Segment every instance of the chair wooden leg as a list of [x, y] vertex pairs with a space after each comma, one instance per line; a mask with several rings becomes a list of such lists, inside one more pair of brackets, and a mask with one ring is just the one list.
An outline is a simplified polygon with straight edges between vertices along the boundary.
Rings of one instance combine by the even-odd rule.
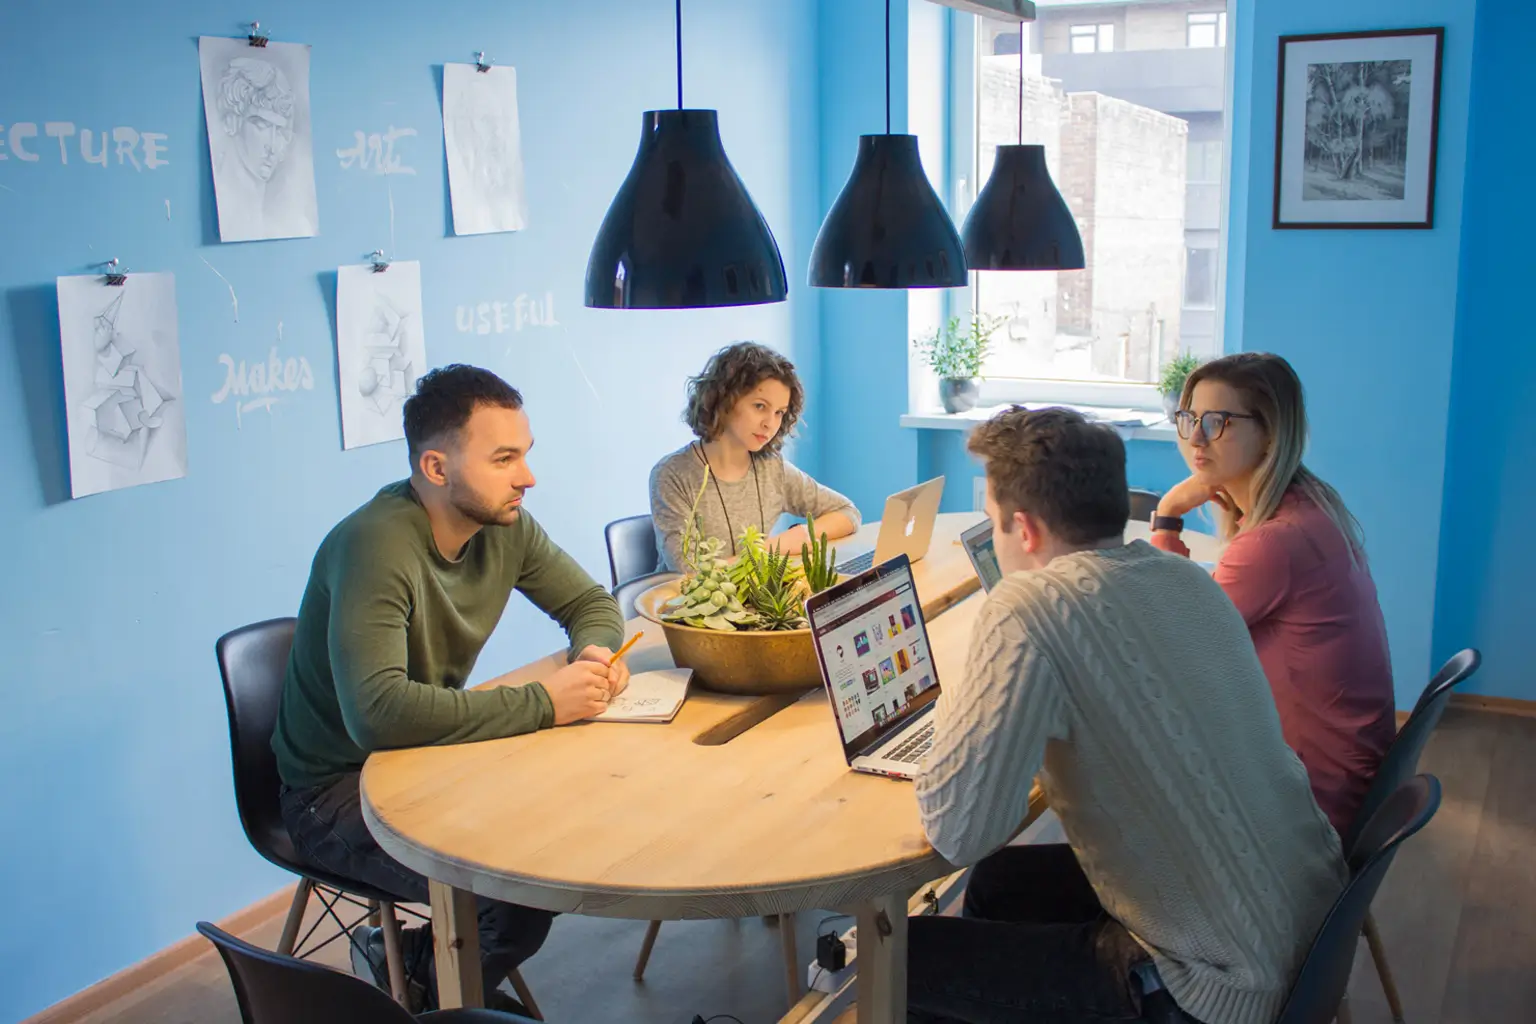
[[1335, 1016], [1335, 1024], [1352, 1024], [1352, 1016], [1349, 1008], [1348, 997], [1346, 994], [1339, 1006]]
[[400, 922], [397, 916], [394, 903], [381, 901], [378, 912], [381, 920], [385, 950], [386, 962], [392, 997], [403, 1006], [409, 1008], [409, 1001], [402, 947]]
[[652, 920], [648, 926], [639, 955], [634, 968], [633, 977], [634, 981], [642, 981], [645, 970], [662, 923], [660, 920]]
[[306, 877], [300, 879], [287, 915], [276, 952], [284, 956], [291, 956], [305, 915], [314, 884], [312, 880]]
[[507, 977], [516, 996], [526, 1009], [530, 1017], [537, 1021], [543, 1021], [544, 1019], [532, 994], [526, 982], [516, 967], [508, 971]]
[[784, 965], [788, 1005], [793, 1008], [801, 996], [801, 967], [798, 960], [794, 913], [779, 916], [779, 927]]
[[1401, 999], [1387, 959], [1384, 947], [1373, 915], [1368, 910], [1363, 929], [1374, 964], [1377, 972], [1394, 1022], [1402, 1024], [1404, 1019]]

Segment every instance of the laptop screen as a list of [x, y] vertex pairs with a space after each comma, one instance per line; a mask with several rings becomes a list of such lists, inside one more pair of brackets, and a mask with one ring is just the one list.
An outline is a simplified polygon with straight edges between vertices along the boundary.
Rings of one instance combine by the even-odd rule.
[[903, 554], [815, 596], [806, 605], [823, 677], [848, 757], [859, 756], [923, 707], [937, 699], [939, 691], [920, 605], [908, 558]]
[[961, 542], [975, 569], [985, 591], [989, 591], [1002, 579], [1002, 573], [997, 560], [993, 540], [993, 527], [989, 518], [965, 531], [961, 536]]

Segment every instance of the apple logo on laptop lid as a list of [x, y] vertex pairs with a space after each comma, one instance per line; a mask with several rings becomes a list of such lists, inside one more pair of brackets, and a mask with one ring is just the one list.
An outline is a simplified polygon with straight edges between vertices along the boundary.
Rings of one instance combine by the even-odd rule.
[[904, 530], [904, 535], [909, 537], [913, 534], [915, 527], [915, 517], [910, 517], [907, 521]]

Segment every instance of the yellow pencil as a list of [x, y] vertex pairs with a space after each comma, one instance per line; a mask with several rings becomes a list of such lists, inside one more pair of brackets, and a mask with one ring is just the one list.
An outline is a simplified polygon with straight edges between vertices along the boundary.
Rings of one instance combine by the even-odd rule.
[[642, 629], [632, 636], [629, 640], [625, 642], [612, 658], [611, 663], [616, 662], [645, 634]]

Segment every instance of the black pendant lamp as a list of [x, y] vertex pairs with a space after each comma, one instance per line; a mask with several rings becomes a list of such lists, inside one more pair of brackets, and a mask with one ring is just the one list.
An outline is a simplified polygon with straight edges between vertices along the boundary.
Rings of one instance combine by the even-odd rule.
[[678, 109], [645, 111], [641, 141], [634, 163], [609, 208], [591, 250], [585, 283], [586, 307], [638, 309], [723, 307], [785, 301], [787, 284], [783, 261], [774, 237], [726, 155], [718, 131], [717, 110], [682, 109], [681, 0], [676, 0]]
[[821, 226], [810, 256], [810, 284], [815, 287], [900, 289], [966, 286], [968, 278], [964, 252], [959, 235], [923, 170], [916, 135], [890, 133], [891, 81], [890, 58], [891, 15], [890, 0], [886, 0], [886, 134], [861, 136], [856, 161], [849, 179]]
[[1026, 270], [1072, 270], [1085, 268], [1085, 253], [1076, 222], [1050, 176], [1043, 145], [1022, 145], [1023, 120], [1024, 24], [1020, 23], [1019, 145], [997, 145], [993, 171], [967, 217], [962, 232], [967, 263], [971, 270], [1021, 271]]

